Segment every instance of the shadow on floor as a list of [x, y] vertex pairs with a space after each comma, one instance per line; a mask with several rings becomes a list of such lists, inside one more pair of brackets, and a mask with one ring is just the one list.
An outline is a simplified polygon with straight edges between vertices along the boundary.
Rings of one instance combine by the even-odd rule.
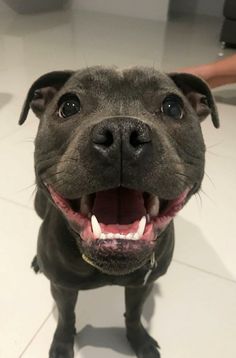
[[[129, 356], [133, 356], [134, 354], [126, 338], [126, 333], [125, 328], [117, 327], [95, 327], [91, 325], [87, 325], [77, 334], [75, 342], [79, 350], [86, 346], [101, 348], [105, 348], [108, 349], [113, 350], [123, 355]], [[83, 358], [88, 357], [83, 353]]]

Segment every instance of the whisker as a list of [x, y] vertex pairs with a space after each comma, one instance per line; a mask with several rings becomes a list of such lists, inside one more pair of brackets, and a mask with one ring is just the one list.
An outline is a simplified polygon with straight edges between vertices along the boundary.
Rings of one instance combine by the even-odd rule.
[[26, 140], [22, 140], [21, 143], [34, 143], [34, 140], [32, 139], [24, 139]]
[[217, 153], [207, 150], [205, 151], [211, 155], [218, 157], [225, 157]]
[[216, 202], [204, 191], [201, 187], [200, 191], [213, 203], [216, 204]]
[[35, 183], [35, 188], [33, 190], [31, 194], [30, 199], [33, 199], [35, 196], [37, 191], [37, 187]]
[[207, 177], [211, 183], [214, 187], [215, 188], [216, 187], [215, 184], [211, 178], [207, 173], [206, 171], [204, 172]]
[[29, 189], [37, 185], [35, 184], [37, 183], [34, 183], [30, 185], [21, 189], [18, 191], [16, 192], [19, 193], [20, 193]]
[[[202, 198], [200, 194], [200, 192], [197, 192], [195, 195], [196, 200], [199, 202], [200, 202], [200, 207], [202, 208], [203, 207]], [[197, 199], [198, 197], [199, 201]]]
[[206, 149], [212, 148], [217, 146], [223, 143], [223, 141], [222, 141], [220, 142], [219, 142], [209, 146], [206, 146]]

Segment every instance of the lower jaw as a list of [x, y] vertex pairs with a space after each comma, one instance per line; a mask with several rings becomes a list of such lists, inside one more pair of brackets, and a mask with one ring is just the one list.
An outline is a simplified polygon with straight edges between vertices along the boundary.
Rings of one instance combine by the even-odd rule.
[[82, 255], [83, 259], [89, 264], [93, 266], [102, 272], [111, 275], [123, 275], [128, 274], [135, 271], [143, 266], [151, 257], [156, 244], [155, 241], [146, 241], [144, 240], [134, 241], [122, 239], [116, 239], [98, 240], [89, 243], [81, 239], [78, 245], [83, 254]]
[[[149, 230], [146, 231], [146, 239], [132, 240], [115, 238], [109, 239], [83, 239], [83, 235], [75, 224], [71, 223], [69, 225], [71, 228], [80, 251], [85, 262], [97, 269], [101, 272], [105, 274], [118, 276], [119, 275], [125, 275], [134, 272], [143, 266], [151, 257], [156, 244], [157, 233], [154, 232], [154, 228], [152, 224], [149, 224]], [[87, 227], [86, 237], [88, 237], [88, 229]]]

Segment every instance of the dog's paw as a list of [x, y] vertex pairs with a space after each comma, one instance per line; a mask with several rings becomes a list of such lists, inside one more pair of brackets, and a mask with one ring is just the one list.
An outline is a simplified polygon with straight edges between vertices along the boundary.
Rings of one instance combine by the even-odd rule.
[[142, 325], [140, 325], [136, 328], [132, 328], [127, 329], [127, 337], [130, 344], [136, 354], [138, 358], [161, 358], [158, 348], [160, 348], [158, 344], [147, 332]]
[[57, 342], [53, 342], [51, 346], [49, 354], [49, 358], [74, 358], [74, 355], [73, 344]]

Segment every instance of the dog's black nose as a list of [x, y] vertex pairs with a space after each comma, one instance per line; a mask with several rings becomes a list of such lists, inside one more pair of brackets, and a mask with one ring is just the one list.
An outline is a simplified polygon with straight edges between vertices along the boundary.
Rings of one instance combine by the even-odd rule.
[[124, 117], [118, 116], [116, 117], [106, 118], [96, 125], [93, 129], [92, 140], [94, 149], [98, 152], [104, 157], [112, 159], [112, 157], [116, 157], [118, 153], [123, 155], [122, 156], [134, 157], [137, 159], [138, 156], [140, 156], [146, 152], [147, 145], [151, 143], [151, 131], [149, 126], [140, 120], [136, 118], [130, 117]]

